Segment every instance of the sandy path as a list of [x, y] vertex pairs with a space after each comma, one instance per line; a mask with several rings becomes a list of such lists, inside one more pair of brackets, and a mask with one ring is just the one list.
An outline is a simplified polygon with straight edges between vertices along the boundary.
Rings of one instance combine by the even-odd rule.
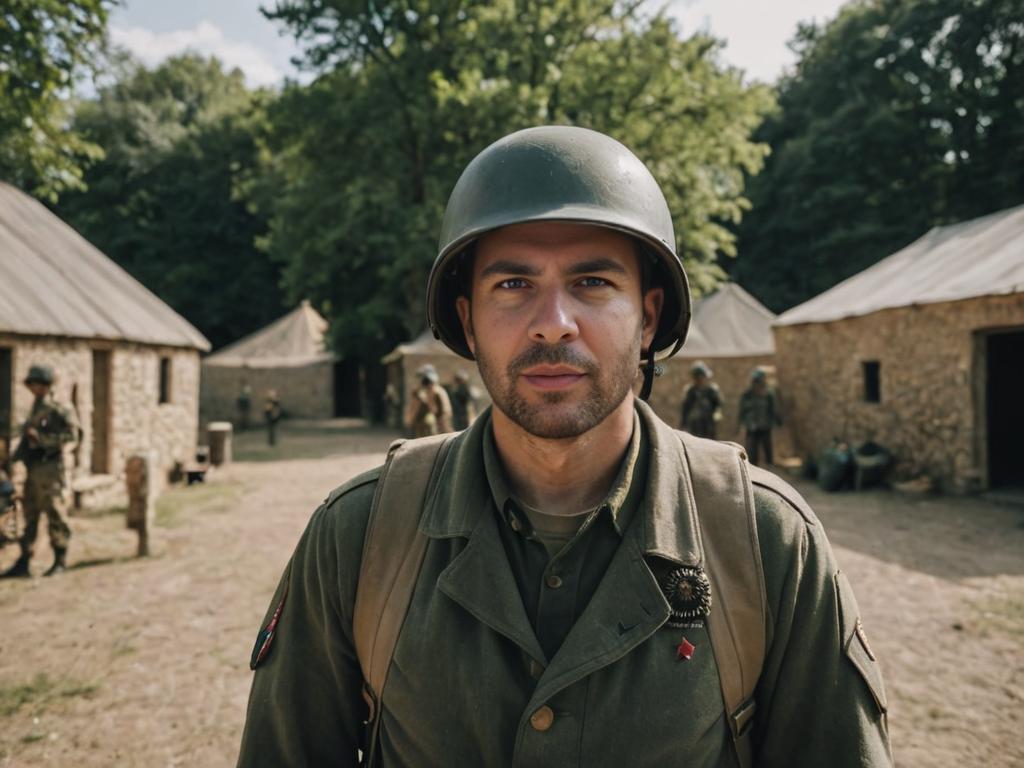
[[[283, 444], [273, 452], [260, 446], [258, 434], [242, 435], [235, 448], [253, 461], [237, 462], [203, 488], [178, 489], [165, 496], [152, 559], [132, 560], [133, 538], [115, 517], [76, 519], [71, 572], [61, 579], [0, 583], [0, 766], [226, 766], [234, 763], [250, 678], [248, 659], [258, 624], [282, 568], [309, 515], [331, 488], [379, 462], [393, 434], [377, 431], [309, 429], [284, 433]], [[1024, 764], [1019, 732], [1024, 711], [1024, 511], [966, 499], [914, 500], [887, 493], [828, 496], [806, 488], [858, 593], [869, 635], [885, 665], [891, 710], [891, 727], [900, 765], [933, 768], [964, 765], [1009, 766]], [[0, 552], [0, 567], [11, 563], [13, 551]], [[49, 563], [43, 546], [36, 570]]]

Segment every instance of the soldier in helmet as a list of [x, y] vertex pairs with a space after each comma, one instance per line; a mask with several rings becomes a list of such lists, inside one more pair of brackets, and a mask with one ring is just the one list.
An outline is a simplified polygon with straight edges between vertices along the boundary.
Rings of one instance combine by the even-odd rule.
[[751, 372], [751, 384], [741, 395], [738, 412], [739, 425], [745, 430], [745, 445], [749, 459], [753, 464], [760, 465], [762, 460], [770, 466], [773, 462], [772, 430], [776, 426], [781, 426], [782, 422], [775, 396], [768, 385], [766, 371], [759, 366]]
[[249, 662], [255, 671], [238, 765], [357, 765], [384, 766], [741, 766], [890, 766], [883, 685], [851, 591], [820, 526], [799, 495], [775, 476], [747, 465], [737, 447], [675, 431], [646, 405], [658, 356], [672, 355], [685, 342], [691, 300], [666, 201], [650, 172], [625, 146], [602, 134], [575, 127], [540, 127], [513, 133], [482, 151], [463, 172], [449, 200], [427, 289], [428, 322], [436, 335], [457, 354], [474, 361], [493, 402], [464, 432], [394, 445], [387, 463], [338, 487], [314, 514], [270, 603]]
[[455, 372], [452, 384], [448, 391], [452, 410], [453, 430], [462, 430], [468, 427], [476, 417], [476, 405], [477, 393], [471, 384], [468, 372], [461, 369]]
[[55, 401], [50, 394], [55, 380], [53, 372], [48, 366], [32, 365], [24, 382], [34, 396], [32, 409], [21, 430], [19, 442], [11, 462], [23, 461], [27, 471], [22, 501], [25, 526], [20, 542], [21, 553], [14, 565], [2, 574], [1, 578], [26, 577], [30, 575], [29, 567], [41, 515], [47, 515], [50, 543], [54, 553], [54, 562], [44, 575], [51, 576], [66, 570], [66, 555], [71, 532], [68, 522], [65, 494], [66, 483], [64, 463], [64, 446], [76, 440], [78, 426], [74, 411]]
[[416, 371], [420, 383], [411, 395], [406, 422], [414, 437], [424, 437], [452, 431], [451, 420], [452, 410], [448, 395], [439, 382], [439, 376], [434, 366], [427, 363]]
[[712, 375], [711, 369], [702, 361], [697, 361], [691, 367], [692, 382], [684, 390], [681, 419], [682, 428], [699, 437], [715, 439], [717, 422], [721, 419], [721, 395], [717, 384], [711, 381]]

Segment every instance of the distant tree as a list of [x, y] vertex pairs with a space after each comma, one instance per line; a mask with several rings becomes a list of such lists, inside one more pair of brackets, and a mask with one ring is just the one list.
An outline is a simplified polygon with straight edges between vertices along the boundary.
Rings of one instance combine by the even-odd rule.
[[465, 163], [488, 143], [515, 129], [546, 123], [573, 123], [609, 132], [633, 148], [650, 166], [663, 185], [676, 218], [679, 246], [697, 284], [706, 288], [722, 275], [715, 259], [733, 251], [733, 237], [726, 225], [736, 223], [747, 204], [743, 196], [744, 173], [757, 173], [765, 150], [749, 137], [772, 104], [768, 88], [744, 85], [740, 74], [719, 64], [716, 41], [699, 35], [684, 41], [666, 18], [640, 16], [638, 3], [562, 0], [489, 3], [390, 0], [369, 4], [340, 0], [280, 0], [267, 16], [283, 22], [306, 46], [306, 63], [323, 74], [310, 86], [290, 88], [272, 110], [274, 162], [266, 185], [275, 190], [267, 248], [286, 264], [286, 284], [292, 296], [309, 295], [331, 316], [335, 348], [373, 361], [391, 345], [419, 331], [424, 323], [423, 294], [447, 197]]
[[279, 268], [255, 243], [266, 232], [266, 221], [239, 192], [259, 164], [260, 138], [266, 130], [265, 108], [270, 94], [247, 90], [240, 70], [225, 72], [218, 60], [189, 55], [173, 58], [152, 70], [124, 59], [114, 83], [100, 89], [97, 99], [80, 104], [73, 120], [74, 129], [103, 148], [106, 158], [92, 166], [85, 175], [88, 191], [62, 196], [57, 211], [86, 237], [201, 330], [218, 347], [260, 327], [283, 313]]
[[740, 226], [740, 255], [732, 274], [776, 311], [785, 309], [816, 294], [911, 242], [933, 226], [964, 220], [1024, 202], [1024, 0], [865, 0], [847, 5], [831, 24], [801, 27], [792, 45], [800, 57], [795, 71], [779, 85], [779, 108], [757, 135], [773, 148], [764, 171], [749, 184], [753, 209]]
[[80, 188], [83, 164], [99, 156], [98, 148], [67, 129], [67, 101], [75, 81], [97, 61], [104, 44], [108, 11], [113, 3], [106, 0], [5, 0], [0, 11], [0, 178], [40, 197], [52, 200], [62, 190]]

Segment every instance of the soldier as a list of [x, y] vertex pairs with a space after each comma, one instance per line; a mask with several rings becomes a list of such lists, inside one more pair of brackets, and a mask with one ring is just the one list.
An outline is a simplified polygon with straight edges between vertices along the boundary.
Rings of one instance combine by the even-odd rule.
[[452, 409], [447, 392], [439, 384], [439, 376], [433, 365], [427, 364], [418, 369], [416, 373], [420, 378], [420, 384], [412, 393], [407, 414], [407, 423], [414, 437], [423, 437], [452, 431], [451, 421]]
[[47, 366], [32, 365], [24, 382], [34, 397], [32, 409], [21, 430], [19, 443], [11, 462], [23, 461], [27, 470], [22, 502], [25, 526], [20, 541], [21, 555], [13, 566], [2, 574], [0, 578], [30, 577], [29, 566], [37, 533], [40, 514], [46, 514], [50, 541], [54, 554], [54, 562], [44, 575], [53, 576], [66, 570], [66, 555], [71, 532], [68, 524], [63, 450], [65, 445], [76, 440], [78, 425], [73, 410], [58, 403], [50, 396], [54, 380], [53, 370]]
[[251, 406], [251, 387], [247, 383], [242, 386], [236, 402], [239, 418], [239, 431], [245, 431], [249, 429], [249, 425]]
[[454, 375], [454, 380], [449, 391], [449, 398], [451, 403], [453, 427], [456, 431], [466, 429], [476, 417], [476, 402], [477, 394], [474, 387], [469, 384], [469, 373], [460, 369]]
[[282, 410], [278, 393], [274, 388], [267, 391], [264, 406], [264, 418], [267, 428], [268, 445], [273, 446], [276, 444], [277, 432], [277, 425], [282, 416]]
[[721, 395], [717, 384], [711, 382], [712, 372], [703, 361], [698, 361], [691, 366], [692, 381], [684, 391], [681, 419], [681, 427], [695, 436], [716, 439], [716, 426], [721, 417]]
[[482, 151], [465, 170], [449, 200], [427, 296], [428, 320], [436, 335], [458, 355], [475, 360], [493, 402], [464, 433], [407, 442], [393, 449], [386, 464], [335, 489], [311, 518], [270, 604], [249, 663], [255, 669], [239, 766], [357, 765], [410, 766], [836, 766], [891, 766], [882, 682], [852, 594], [818, 521], [797, 493], [773, 475], [745, 464], [737, 447], [674, 431], [632, 392], [636, 381], [649, 396], [656, 356], [676, 353], [686, 337], [691, 304], [666, 201], [650, 172], [629, 150], [609, 137], [577, 127], [541, 127], [513, 133]]
[[745, 430], [745, 445], [750, 462], [759, 466], [762, 453], [765, 461], [769, 466], [773, 463], [772, 430], [774, 426], [781, 426], [782, 422], [774, 394], [769, 388], [765, 371], [759, 367], [751, 372], [751, 385], [741, 396], [738, 412], [739, 426]]

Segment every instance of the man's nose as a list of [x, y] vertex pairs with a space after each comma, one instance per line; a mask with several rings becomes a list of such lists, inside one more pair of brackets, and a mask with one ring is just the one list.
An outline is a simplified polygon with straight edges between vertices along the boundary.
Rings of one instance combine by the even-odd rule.
[[553, 288], [543, 292], [538, 296], [534, 314], [530, 329], [530, 336], [533, 341], [552, 344], [562, 343], [574, 340], [578, 335], [579, 331], [572, 307], [572, 298], [561, 288]]

